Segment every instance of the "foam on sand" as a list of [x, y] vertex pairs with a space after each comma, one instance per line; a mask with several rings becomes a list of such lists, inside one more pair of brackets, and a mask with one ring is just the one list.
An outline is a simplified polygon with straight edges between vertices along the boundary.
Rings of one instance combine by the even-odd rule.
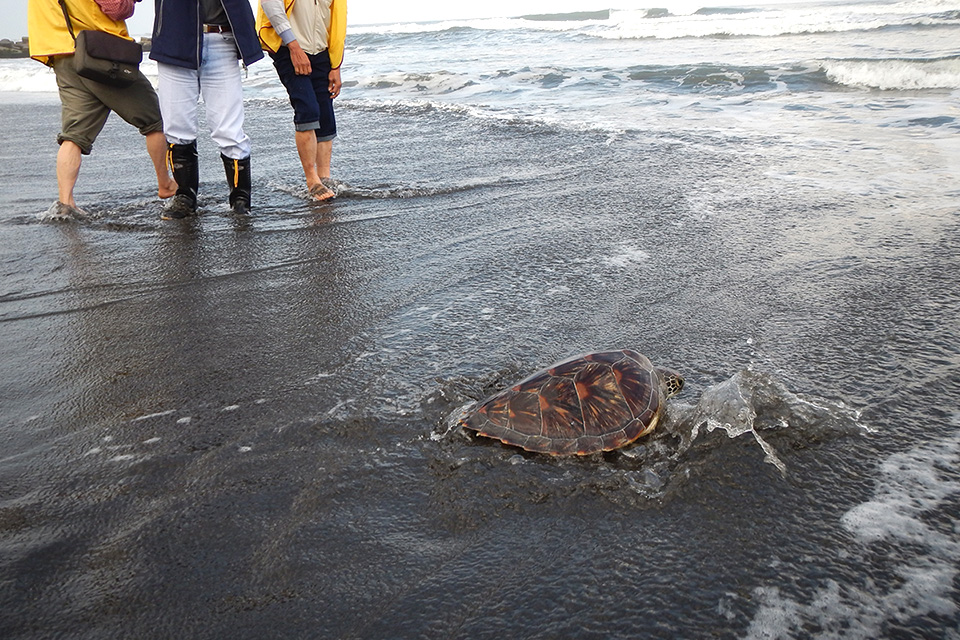
[[940, 616], [955, 620], [960, 611], [953, 597], [953, 586], [960, 570], [960, 519], [955, 509], [951, 511], [948, 501], [956, 501], [960, 491], [960, 434], [960, 429], [949, 436], [891, 456], [881, 464], [873, 497], [844, 514], [840, 522], [859, 544], [847, 548], [847, 553], [867, 555], [879, 545], [892, 565], [890, 569], [900, 580], [885, 591], [867, 575], [855, 584], [835, 578], [827, 579], [810, 603], [799, 602], [783, 595], [777, 587], [760, 587], [754, 593], [762, 603], [748, 630], [746, 638], [759, 639], [793, 638], [811, 625], [823, 629], [823, 636], [863, 639], [882, 637], [887, 624], [909, 625], [913, 619], [925, 616]]

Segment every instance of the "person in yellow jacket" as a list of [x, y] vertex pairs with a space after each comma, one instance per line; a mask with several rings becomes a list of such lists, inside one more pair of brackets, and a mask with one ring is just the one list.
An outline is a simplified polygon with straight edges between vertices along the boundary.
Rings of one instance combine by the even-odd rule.
[[63, 5], [57, 0], [28, 0], [29, 48], [31, 57], [51, 67], [56, 76], [61, 104], [62, 129], [57, 139], [60, 146], [57, 155], [58, 200], [48, 211], [49, 217], [57, 219], [82, 218], [87, 215], [75, 203], [74, 188], [78, 178], [83, 155], [89, 155], [95, 140], [112, 110], [137, 129], [145, 138], [148, 153], [156, 171], [159, 198], [168, 198], [176, 192], [177, 186], [166, 167], [166, 145], [157, 95], [151, 83], [140, 72], [132, 85], [123, 88], [111, 86], [81, 77], [77, 74], [74, 64], [75, 43], [64, 14], [64, 8], [70, 19], [74, 35], [83, 30], [101, 31], [130, 39], [124, 21], [133, 14], [135, 0], [63, 0]]
[[331, 175], [332, 144], [337, 132], [332, 100], [340, 94], [342, 84], [340, 68], [343, 60], [346, 26], [347, 1], [341, 0], [261, 0], [257, 18], [257, 30], [263, 47], [271, 56], [280, 79], [286, 89], [293, 107], [296, 146], [311, 198], [322, 201], [335, 197]]

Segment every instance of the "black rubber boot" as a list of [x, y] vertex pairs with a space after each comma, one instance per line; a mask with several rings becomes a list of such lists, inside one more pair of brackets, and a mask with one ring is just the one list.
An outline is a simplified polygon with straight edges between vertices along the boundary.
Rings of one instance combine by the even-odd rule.
[[250, 157], [237, 160], [229, 158], [221, 154], [221, 158], [224, 165], [227, 181], [230, 188], [229, 203], [234, 214], [245, 215], [249, 213], [251, 206], [251, 180]]
[[199, 174], [198, 157], [196, 141], [186, 144], [168, 144], [168, 150], [167, 159], [178, 187], [177, 192], [165, 208], [162, 214], [163, 219], [179, 219], [195, 215], [199, 182]]

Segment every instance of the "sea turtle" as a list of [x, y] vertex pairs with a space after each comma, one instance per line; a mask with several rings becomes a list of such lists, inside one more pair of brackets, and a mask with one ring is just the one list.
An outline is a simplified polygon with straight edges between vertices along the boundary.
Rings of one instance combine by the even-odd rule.
[[666, 399], [679, 392], [685, 381], [675, 371], [655, 368], [649, 359], [631, 349], [590, 353], [565, 360], [533, 375], [475, 405], [460, 421], [461, 425], [480, 434], [530, 451], [556, 455], [584, 455], [621, 448], [653, 430], [663, 415]]

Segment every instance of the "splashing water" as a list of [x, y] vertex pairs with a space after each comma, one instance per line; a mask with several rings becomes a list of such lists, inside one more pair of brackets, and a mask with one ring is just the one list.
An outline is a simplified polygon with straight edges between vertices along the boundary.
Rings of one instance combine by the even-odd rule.
[[840, 403], [818, 398], [806, 398], [789, 391], [783, 383], [766, 374], [746, 368], [728, 379], [705, 390], [696, 406], [678, 405], [670, 409], [668, 428], [681, 436], [681, 451], [688, 449], [705, 428], [705, 432], [723, 431], [731, 440], [749, 433], [764, 452], [764, 460], [773, 465], [785, 476], [787, 467], [775, 449], [758, 432], [794, 428], [811, 437], [827, 433], [838, 434], [858, 433], [871, 430], [859, 423], [860, 412]]
[[38, 221], [45, 222], [66, 222], [83, 221], [89, 219], [90, 215], [84, 210], [56, 201], [46, 210], [36, 215]]

